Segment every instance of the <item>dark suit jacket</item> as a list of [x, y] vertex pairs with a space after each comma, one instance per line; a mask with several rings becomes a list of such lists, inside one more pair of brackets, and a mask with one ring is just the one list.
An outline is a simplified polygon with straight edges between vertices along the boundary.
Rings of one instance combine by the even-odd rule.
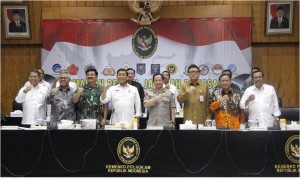
[[285, 17], [283, 17], [282, 21], [281, 26], [279, 26], [278, 19], [278, 17], [274, 17], [274, 19], [273, 17], [270, 23], [270, 29], [285, 28], [289, 28], [289, 19]]
[[145, 108], [143, 103], [144, 101], [144, 90], [141, 84], [135, 81], [133, 81], [132, 84], [129, 85], [135, 86], [138, 90], [140, 98], [142, 110], [142, 114], [143, 113], [145, 112]]
[[17, 27], [15, 21], [11, 22], [10, 21], [9, 28], [9, 32], [25, 32], [28, 30], [26, 28], [26, 24], [24, 22], [20, 21], [20, 27]]

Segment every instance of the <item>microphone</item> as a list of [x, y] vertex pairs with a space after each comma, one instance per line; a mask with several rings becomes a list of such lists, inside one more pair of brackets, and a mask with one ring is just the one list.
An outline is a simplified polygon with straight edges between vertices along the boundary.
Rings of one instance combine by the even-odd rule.
[[112, 118], [114, 114], [115, 110], [113, 107], [112, 112], [110, 118], [110, 120], [109, 124], [112, 125], [113, 123], [112, 122]]

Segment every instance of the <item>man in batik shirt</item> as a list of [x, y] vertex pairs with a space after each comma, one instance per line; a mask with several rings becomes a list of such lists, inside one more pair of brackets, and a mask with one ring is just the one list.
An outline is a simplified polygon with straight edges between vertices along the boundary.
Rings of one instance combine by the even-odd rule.
[[66, 71], [64, 72], [59, 74], [59, 81], [61, 85], [57, 88], [53, 87], [50, 92], [47, 98], [47, 104], [51, 104], [51, 116], [52, 124], [51, 126], [55, 128], [57, 127], [57, 122], [58, 122], [62, 119], [73, 121], [75, 122], [76, 120], [75, 104], [72, 102], [72, 98], [74, 94], [74, 92], [70, 89], [69, 85], [70, 79], [69, 73]]
[[77, 105], [79, 111], [80, 119], [96, 119], [97, 121], [97, 128], [99, 128], [101, 123], [102, 126], [105, 125], [107, 117], [108, 111], [108, 109], [107, 104], [101, 104], [100, 99], [101, 94], [103, 90], [104, 89], [97, 84], [98, 73], [96, 69], [87, 69], [86, 72], [86, 78], [88, 83], [82, 87], [78, 88], [74, 96], [73, 97], [73, 101], [74, 103], [78, 103], [78, 107]]
[[240, 92], [237, 90], [230, 87], [231, 85], [231, 76], [227, 74], [222, 74], [219, 78], [220, 88], [216, 90], [212, 93], [212, 95], [211, 99], [209, 103], [209, 107], [212, 111], [214, 114], [214, 118], [216, 121], [216, 126], [217, 128], [222, 127], [226, 127], [232, 129], [239, 129], [240, 127], [240, 123], [242, 123], [243, 122], [245, 118], [243, 110], [241, 110], [239, 105], [241, 97]]

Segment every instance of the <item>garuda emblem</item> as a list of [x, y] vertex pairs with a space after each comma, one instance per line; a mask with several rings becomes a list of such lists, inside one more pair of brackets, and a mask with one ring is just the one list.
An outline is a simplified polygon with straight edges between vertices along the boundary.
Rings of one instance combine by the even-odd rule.
[[138, 47], [143, 51], [145, 51], [149, 49], [150, 47], [151, 49], [152, 37], [153, 36], [151, 36], [147, 38], [146, 36], [141, 36], [143, 37], [138, 36], [137, 39], [137, 41], [139, 45]]
[[124, 144], [122, 148], [123, 154], [123, 156], [127, 158], [129, 158], [133, 156], [135, 150], [134, 145], [132, 147], [126, 146], [125, 148]]
[[135, 14], [139, 14], [138, 18], [137, 19], [131, 18], [131, 20], [142, 25], [149, 25], [153, 22], [157, 21], [160, 17], [153, 18], [152, 14], [158, 12], [160, 9], [163, 3], [164, 2], [160, 0], [156, 1], [151, 1], [144, 0], [140, 1], [129, 1], [128, 3], [129, 7]]

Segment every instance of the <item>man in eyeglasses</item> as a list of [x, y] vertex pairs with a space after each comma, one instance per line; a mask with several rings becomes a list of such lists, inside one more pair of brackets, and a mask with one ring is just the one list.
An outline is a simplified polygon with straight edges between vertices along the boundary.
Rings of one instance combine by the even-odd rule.
[[188, 67], [188, 75], [190, 80], [186, 83], [182, 85], [180, 89], [178, 94], [177, 99], [179, 103], [184, 103], [184, 121], [187, 120], [192, 120], [193, 124], [204, 124], [206, 119], [211, 119], [211, 113], [208, 107], [208, 102], [210, 99], [210, 95], [208, 86], [204, 83], [199, 80], [200, 73], [199, 71], [199, 67], [194, 64], [193, 64]]
[[71, 88], [69, 85], [70, 80], [70, 76], [67, 70], [65, 70], [60, 73], [58, 78], [59, 80], [60, 86], [56, 88], [56, 87], [53, 86], [50, 92], [47, 97], [47, 104], [51, 104], [51, 117], [52, 123], [51, 127], [55, 128], [56, 130], [57, 126], [57, 122], [61, 121], [63, 119], [69, 120], [75, 122], [76, 120], [76, 113], [75, 108], [76, 104], [72, 102], [72, 96], [73, 98], [75, 92], [71, 90]]

